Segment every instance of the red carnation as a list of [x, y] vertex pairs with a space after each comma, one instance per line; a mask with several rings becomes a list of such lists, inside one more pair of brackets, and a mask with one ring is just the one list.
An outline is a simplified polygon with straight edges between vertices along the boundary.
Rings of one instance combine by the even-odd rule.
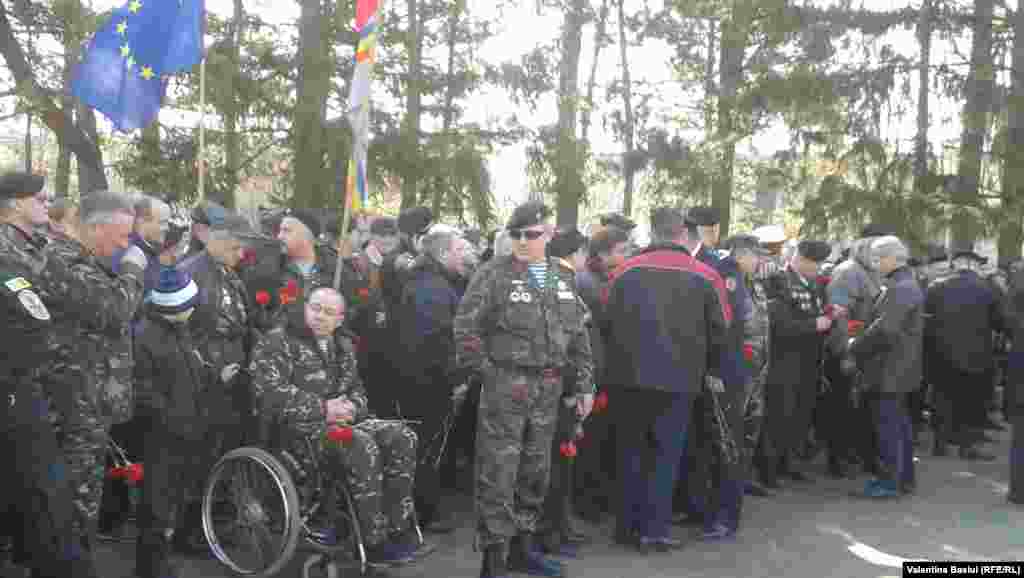
[[262, 306], [266, 306], [269, 305], [271, 298], [269, 293], [265, 290], [261, 290], [256, 293], [255, 299], [258, 304]]
[[358, 296], [361, 301], [366, 301], [369, 297], [369, 287], [360, 287], [357, 292]]
[[829, 276], [821, 275], [817, 277], [817, 281], [818, 285], [823, 286], [827, 286], [831, 281], [831, 277]]
[[569, 440], [560, 444], [560, 452], [563, 457], [567, 459], [571, 459], [577, 457], [577, 449], [574, 441]]
[[865, 325], [863, 321], [855, 320], [850, 319], [847, 323], [848, 333], [852, 335], [856, 335], [860, 333], [863, 329]]
[[107, 470], [107, 477], [114, 480], [125, 479], [126, 475], [125, 468], [121, 467], [113, 467]]
[[353, 431], [351, 427], [339, 427], [335, 426], [328, 429], [327, 434], [328, 440], [345, 445], [349, 444], [353, 439]]
[[744, 358], [748, 363], [752, 363], [754, 359], [754, 348], [752, 344], [746, 343], [743, 347], [743, 354]]
[[143, 465], [140, 463], [133, 463], [124, 468], [124, 478], [129, 484], [134, 485], [141, 483], [144, 477]]
[[286, 305], [296, 300], [299, 295], [299, 288], [297, 282], [293, 279], [289, 279], [285, 287], [280, 290], [279, 295], [282, 305]]
[[251, 265], [256, 263], [257, 259], [257, 254], [255, 250], [251, 248], [243, 248], [241, 255], [241, 264], [246, 265]]
[[594, 401], [593, 406], [592, 413], [599, 414], [603, 412], [607, 409], [609, 401], [608, 396], [606, 391], [601, 391], [596, 397]]

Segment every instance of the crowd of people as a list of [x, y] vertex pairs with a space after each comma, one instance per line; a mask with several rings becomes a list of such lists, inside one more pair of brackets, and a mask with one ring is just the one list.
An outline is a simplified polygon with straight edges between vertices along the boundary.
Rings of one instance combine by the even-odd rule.
[[[1024, 287], [1017, 267], [992, 277], [978, 274], [983, 258], [972, 252], [954, 253], [938, 276], [892, 232], [870, 225], [844, 252], [823, 241], [787, 239], [781, 228], [771, 226], [720, 241], [718, 214], [710, 207], [656, 208], [650, 215], [651, 243], [637, 247], [634, 222], [619, 214], [606, 215], [587, 232], [553, 225], [549, 208], [536, 201], [519, 205], [503, 228], [489, 236], [437, 224], [427, 207], [361, 221], [342, 236], [316, 210], [291, 210], [252, 222], [212, 202], [193, 211], [190, 235], [175, 234], [170, 206], [154, 196], [95, 192], [75, 202], [49, 199], [41, 177], [13, 172], [0, 177], [0, 278], [5, 298], [7, 352], [0, 369], [5, 398], [0, 455], [16, 466], [0, 504], [13, 558], [39, 578], [97, 577], [94, 554], [98, 540], [133, 541], [138, 578], [179, 578], [172, 553], [206, 550], [199, 499], [205, 475], [220, 456], [241, 445], [271, 445], [297, 478], [316, 467], [341, 477], [350, 490], [371, 563], [404, 565], [430, 553], [415, 531], [452, 532], [457, 522], [444, 502], [458, 471], [472, 464], [481, 578], [564, 575], [566, 559], [591, 540], [578, 520], [615, 519], [615, 541], [645, 554], [680, 549], [672, 525], [698, 525], [703, 541], [731, 540], [741, 528], [745, 495], [769, 498], [784, 482], [811, 483], [808, 463], [824, 450], [828, 476], [871, 476], [855, 493], [865, 499], [894, 499], [915, 492], [914, 448], [930, 425], [936, 457], [956, 446], [963, 460], [994, 460], [981, 446], [1000, 425], [989, 417], [998, 409], [1015, 423], [1009, 501], [1024, 502], [1019, 349], [1012, 339], [1024, 310]], [[134, 507], [126, 487], [108, 478], [112, 446], [145, 465], [140, 502]], [[337, 540], [328, 514], [308, 522], [322, 542]], [[323, 443], [330, 427], [346, 425], [351, 438], [342, 444]], [[138, 533], [126, 523], [133, 509]], [[996, 391], [1006, 383], [1001, 408]]]

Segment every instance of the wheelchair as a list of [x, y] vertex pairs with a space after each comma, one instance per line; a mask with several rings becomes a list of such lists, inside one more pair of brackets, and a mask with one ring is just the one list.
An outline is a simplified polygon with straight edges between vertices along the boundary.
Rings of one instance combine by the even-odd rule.
[[[202, 527], [212, 553], [219, 562], [238, 575], [259, 578], [271, 578], [282, 572], [300, 551], [310, 553], [303, 566], [303, 578], [336, 578], [340, 569], [356, 569], [361, 577], [371, 568], [351, 494], [341, 476], [328, 476], [317, 459], [312, 472], [298, 458], [277, 444], [266, 444], [267, 449], [253, 445], [236, 448], [221, 457], [209, 474], [202, 494]], [[421, 548], [425, 543], [414, 511], [411, 523]], [[311, 455], [319, 454], [312, 441], [307, 439]]]

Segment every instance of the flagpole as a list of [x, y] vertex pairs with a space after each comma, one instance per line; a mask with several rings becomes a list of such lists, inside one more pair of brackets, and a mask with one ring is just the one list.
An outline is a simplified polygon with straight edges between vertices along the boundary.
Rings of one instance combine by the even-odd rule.
[[206, 59], [204, 55], [200, 63], [200, 124], [199, 128], [198, 173], [198, 203], [201, 203], [205, 197], [205, 127], [206, 105]]

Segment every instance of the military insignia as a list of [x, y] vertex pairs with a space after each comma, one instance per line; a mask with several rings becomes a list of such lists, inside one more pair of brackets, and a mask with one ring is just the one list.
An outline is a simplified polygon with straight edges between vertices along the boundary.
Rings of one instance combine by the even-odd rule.
[[16, 293], [23, 290], [32, 287], [31, 283], [22, 277], [15, 277], [5, 282], [5, 285], [11, 292]]
[[729, 277], [725, 279], [725, 285], [729, 292], [734, 292], [737, 286], [736, 281], [734, 277]]
[[49, 312], [36, 293], [30, 290], [23, 290], [18, 293], [18, 298], [21, 303], [33, 318], [43, 321], [49, 321], [51, 317]]
[[564, 280], [559, 280], [558, 283], [558, 291], [559, 291], [563, 292], [568, 291], [568, 287]]

